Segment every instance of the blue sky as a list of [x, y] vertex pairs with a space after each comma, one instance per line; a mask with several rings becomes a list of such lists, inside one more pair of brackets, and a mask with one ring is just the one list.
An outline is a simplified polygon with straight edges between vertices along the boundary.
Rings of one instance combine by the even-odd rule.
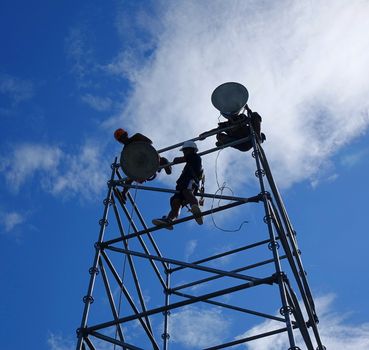
[[[0, 277], [1, 349], [69, 350], [74, 347], [76, 329], [80, 323], [88, 280], [88, 271], [93, 259], [93, 244], [97, 239], [110, 165], [121, 149], [111, 136], [116, 127], [126, 127], [130, 133], [140, 132], [150, 137], [157, 149], [188, 139], [216, 126], [219, 115], [210, 102], [211, 91], [225, 81], [237, 81], [245, 85], [250, 93], [249, 106], [261, 114], [267, 140], [264, 147], [296, 230], [303, 260], [317, 304], [323, 341], [328, 349], [369, 349], [367, 248], [369, 244], [367, 228], [368, 166], [369, 83], [367, 77], [369, 62], [369, 4], [365, 1], [218, 1], [65, 1], [61, 2], [4, 0], [0, 6], [1, 53], [0, 58], [0, 239], [2, 247]], [[157, 235], [158, 242], [167, 256], [193, 260], [242, 244], [254, 241], [264, 229], [259, 211], [251, 206], [215, 216], [216, 222], [222, 228], [234, 229], [244, 220], [249, 221], [240, 232], [226, 233], [216, 229], [208, 216], [203, 227], [188, 223]], [[245, 325], [213, 309], [190, 308], [172, 316], [172, 349], [195, 349], [210, 341], [230, 341], [236, 336], [269, 326], [256, 319]], [[224, 150], [216, 163], [214, 154], [204, 159], [208, 193], [217, 191], [216, 175], [237, 194], [244, 196], [254, 195], [256, 183], [253, 160], [234, 150]], [[139, 192], [136, 199], [147, 221], [165, 213], [168, 208], [168, 195]], [[271, 343], [256, 343], [248, 349], [286, 349], [285, 337], [278, 337]], [[148, 281], [143, 290], [151, 307], [162, 297]], [[161, 173], [154, 185], [172, 188], [180, 168], [170, 178]], [[214, 140], [199, 142], [200, 151], [209, 148]], [[106, 300], [98, 288], [95, 297], [103, 307]], [[237, 261], [222, 261], [223, 268], [231, 268]], [[197, 332], [187, 326], [195, 319]], [[172, 151], [166, 155], [171, 159], [179, 153]], [[262, 302], [254, 294], [253, 304]], [[273, 314], [279, 308], [270, 305]]]

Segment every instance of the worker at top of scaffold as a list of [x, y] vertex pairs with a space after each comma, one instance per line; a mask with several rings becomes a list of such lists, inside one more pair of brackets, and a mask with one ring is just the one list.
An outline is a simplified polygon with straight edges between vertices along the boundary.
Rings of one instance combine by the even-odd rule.
[[183, 153], [183, 157], [177, 157], [173, 159], [173, 164], [186, 163], [181, 174], [176, 183], [176, 192], [170, 199], [170, 205], [171, 209], [168, 215], [161, 218], [152, 220], [153, 224], [159, 226], [172, 230], [173, 229], [172, 222], [179, 216], [181, 207], [188, 205], [196, 221], [199, 225], [203, 224], [203, 220], [201, 215], [201, 211], [199, 207], [199, 203], [195, 195], [198, 191], [200, 182], [203, 177], [202, 161], [200, 156], [198, 154], [198, 147], [194, 141], [189, 140], [184, 142], [181, 149]]
[[[266, 137], [261, 131], [261, 125], [262, 119], [259, 113], [251, 111], [251, 110], [246, 104], [245, 108], [249, 114], [245, 115], [244, 113], [225, 116], [228, 120], [224, 122], [219, 122], [218, 127], [203, 133], [199, 135], [200, 140], [204, 139], [208, 136], [213, 135], [215, 131], [220, 130], [216, 135], [217, 140], [216, 145], [217, 147], [221, 146], [246, 138], [246, 140], [240, 143], [231, 146], [231, 147], [243, 152], [247, 152], [253, 147], [251, 137], [251, 132], [250, 123], [260, 143], [261, 142], [265, 141]], [[230, 127], [230, 129], [221, 130]]]
[[[141, 133], [137, 133], [129, 137], [128, 132], [121, 128], [115, 129], [114, 136], [115, 140], [122, 144], [125, 147], [129, 145], [136, 143], [146, 143], [152, 145], [153, 141]], [[163, 167], [167, 175], [169, 175], [172, 173], [172, 169], [169, 164], [169, 160], [164, 157], [160, 157], [158, 154], [159, 160], [159, 168], [157, 172], [160, 172]], [[156, 177], [156, 173], [153, 176], [147, 179], [141, 180], [140, 181], [132, 179], [128, 177], [124, 182], [125, 184], [130, 185], [135, 181], [137, 181], [141, 183], [145, 181], [151, 181]], [[127, 201], [126, 200], [126, 195], [129, 189], [128, 187], [124, 187], [123, 191], [116, 193], [123, 202]]]
[[[235, 82], [227, 82], [218, 86], [213, 92], [211, 96], [211, 101], [213, 105], [227, 121], [218, 123], [218, 127], [203, 133], [199, 135], [200, 140], [204, 139], [209, 136], [216, 134], [217, 141], [216, 144], [217, 147], [230, 144], [230, 146], [243, 152], [250, 150], [253, 146], [251, 136], [251, 126], [260, 142], [265, 141], [265, 135], [260, 132], [262, 117], [256, 112], [252, 112], [247, 103], [249, 96], [247, 88], [242, 84]], [[247, 116], [242, 112], [247, 111]]]

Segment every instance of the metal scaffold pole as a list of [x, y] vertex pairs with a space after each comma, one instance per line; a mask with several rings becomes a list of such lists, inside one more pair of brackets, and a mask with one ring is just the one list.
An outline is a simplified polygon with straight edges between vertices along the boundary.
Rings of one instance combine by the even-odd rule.
[[[302, 254], [297, 243], [296, 234], [273, 176], [258, 132], [251, 121], [252, 112], [245, 106], [247, 113], [241, 121], [250, 129], [250, 136], [220, 144], [198, 153], [203, 157], [225, 148], [236, 147], [245, 142], [250, 142], [251, 152], [241, 154], [250, 155], [256, 176], [255, 185], [256, 191], [249, 196], [241, 195], [227, 195], [204, 192], [194, 194], [198, 197], [227, 201], [223, 204], [202, 210], [201, 218], [213, 217], [231, 209], [248, 207], [256, 211], [262, 233], [240, 235], [236, 246], [223, 246], [222, 250], [208, 254], [192, 261], [179, 255], [175, 249], [171, 249], [175, 232], [165, 235], [167, 226], [147, 224], [145, 217], [147, 209], [145, 199], [148, 194], [156, 192], [165, 195], [176, 195], [180, 191], [158, 186], [148, 186], [141, 181], [128, 181], [121, 163], [115, 159], [112, 168], [97, 241], [94, 245], [95, 251], [86, 295], [83, 299], [84, 305], [81, 324], [77, 331], [77, 350], [98, 349], [110, 344], [114, 349], [163, 349], [176, 348], [175, 335], [176, 324], [184, 312], [196, 307], [206, 310], [220, 310], [230, 318], [239, 319], [250, 329], [261, 320], [274, 325], [257, 333], [231, 334], [220, 341], [216, 339], [200, 348], [211, 350], [228, 348], [283, 334], [290, 350], [324, 350], [318, 327], [319, 322], [306, 272], [302, 263]], [[200, 136], [157, 150], [160, 155], [181, 146], [186, 142], [202, 140], [236, 128], [241, 124], [237, 123], [206, 132]], [[170, 222], [171, 229], [181, 226], [193, 232], [202, 230], [204, 226], [190, 224], [199, 218], [192, 212]], [[220, 263], [232, 258], [235, 264], [230, 266]], [[136, 193], [140, 193], [143, 204], [140, 208]], [[126, 199], [121, 194], [122, 188], [126, 193]], [[260, 293], [260, 299], [254, 300]], [[173, 161], [170, 166], [177, 165]]]
[[[86, 327], [90, 308], [90, 306], [94, 301], [92, 296], [95, 283], [96, 277], [99, 272], [98, 268], [100, 261], [100, 251], [97, 246], [96, 248], [92, 267], [89, 270], [90, 275], [90, 279], [86, 296], [83, 299], [84, 304], [85, 304], [82, 318], [81, 327], [77, 330], [78, 340], [77, 345], [77, 349], [80, 350], [84, 348], [83, 341], [84, 337], [86, 336], [83, 331]], [[104, 210], [102, 219], [99, 222], [100, 228], [98, 240], [99, 244], [103, 242], [105, 230], [108, 222], [107, 218], [112, 196], [112, 188], [109, 186], [106, 198], [104, 200]], [[112, 172], [110, 180], [113, 180], [115, 175], [116, 170], [117, 166], [117, 157], [112, 165]]]

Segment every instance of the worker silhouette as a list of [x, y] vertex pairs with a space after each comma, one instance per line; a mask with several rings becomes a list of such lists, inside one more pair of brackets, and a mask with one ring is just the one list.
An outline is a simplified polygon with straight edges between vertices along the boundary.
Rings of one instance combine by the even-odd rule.
[[[227, 144], [244, 138], [248, 138], [244, 142], [230, 146], [243, 152], [247, 152], [253, 147], [251, 138], [251, 134], [250, 123], [256, 135], [261, 142], [265, 141], [265, 135], [261, 131], [261, 123], [262, 119], [260, 115], [256, 112], [252, 112], [246, 104], [246, 108], [248, 112], [248, 115], [243, 114], [224, 115], [228, 120], [224, 122], [219, 122], [218, 127], [211, 130], [205, 132], [199, 135], [200, 140], [204, 139], [215, 131], [219, 130], [220, 132], [216, 134], [217, 141], [215, 146], [222, 146]], [[230, 126], [235, 126], [228, 130], [220, 131], [220, 130]]]
[[171, 209], [168, 215], [161, 218], [152, 220], [154, 225], [161, 226], [171, 230], [173, 229], [172, 223], [180, 214], [181, 207], [188, 205], [190, 205], [190, 210], [194, 216], [196, 221], [200, 225], [204, 224], [201, 214], [198, 201], [195, 195], [199, 188], [199, 184], [203, 175], [202, 162], [201, 157], [197, 154], [198, 148], [195, 142], [191, 141], [185, 141], [181, 149], [183, 156], [174, 158], [173, 162], [174, 164], [185, 163], [182, 173], [176, 182], [176, 192], [170, 199], [170, 205]]
[[[114, 131], [114, 137], [117, 141], [125, 146], [137, 142], [145, 142], [152, 146], [152, 140], [147, 137], [143, 134], [137, 133], [130, 137], [128, 136], [128, 132], [121, 128]], [[168, 160], [164, 157], [159, 157], [159, 165], [160, 167], [158, 171], [159, 173], [161, 170], [163, 166], [165, 171], [169, 176], [172, 172], [172, 169], [170, 165]], [[116, 194], [125, 204], [126, 200], [126, 195], [129, 189], [128, 187], [124, 187], [122, 193], [117, 190]], [[135, 180], [128, 178], [123, 182], [128, 185], [131, 185]], [[137, 181], [141, 183], [145, 181], [150, 181], [157, 177], [155, 173], [154, 176], [142, 181]]]

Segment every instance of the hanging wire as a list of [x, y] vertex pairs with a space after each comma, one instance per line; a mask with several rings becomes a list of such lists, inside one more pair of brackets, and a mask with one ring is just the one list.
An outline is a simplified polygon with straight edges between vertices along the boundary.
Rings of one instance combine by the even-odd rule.
[[[125, 254], [124, 259], [124, 260], [121, 279], [123, 285], [124, 282], [125, 272], [126, 267], [127, 255], [128, 254]], [[122, 287], [120, 290], [118, 306], [118, 319], [120, 316], [121, 307], [122, 301], [122, 293], [123, 295]], [[130, 233], [132, 217], [134, 209], [134, 205], [132, 205], [130, 216], [130, 220], [128, 220], [129, 222], [128, 227], [126, 231], [128, 234]], [[136, 201], [137, 192], [138, 190], [136, 186], [133, 198], [133, 203], [137, 202]], [[115, 333], [115, 340], [117, 339], [118, 327], [118, 325], [117, 325]], [[112, 349], [116, 350], [116, 344], [114, 344], [114, 348]]]
[[[219, 192], [221, 196], [222, 195], [223, 195], [224, 190], [227, 189], [230, 191], [232, 196], [234, 195], [233, 190], [228, 186], [226, 186], [226, 182], [223, 182], [222, 186], [220, 186], [218, 176], [217, 166], [218, 160], [220, 154], [223, 149], [220, 149], [218, 153], [215, 162], [215, 176], [218, 188], [215, 193], [216, 196]], [[213, 212], [211, 212], [211, 216], [214, 227], [224, 232], [235, 232], [240, 231], [243, 225], [247, 223], [249, 222], [247, 221], [242, 221], [238, 228], [239, 229], [226, 229], [222, 228], [216, 224], [214, 217]], [[214, 206], [215, 198], [213, 198], [212, 201], [211, 210], [213, 210]], [[220, 205], [221, 199], [219, 199], [218, 204], [218, 208]]]

